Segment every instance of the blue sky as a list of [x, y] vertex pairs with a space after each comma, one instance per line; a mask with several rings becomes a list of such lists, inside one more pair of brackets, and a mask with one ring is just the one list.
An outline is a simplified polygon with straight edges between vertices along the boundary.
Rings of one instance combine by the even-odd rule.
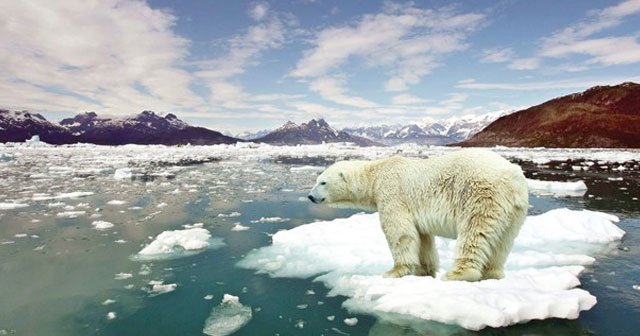
[[146, 2], [129, 0], [75, 1], [20, 0], [0, 3], [0, 108], [36, 110], [54, 121], [86, 110], [111, 115], [130, 115], [148, 108], [162, 114], [170, 112], [193, 124], [231, 132], [274, 128], [289, 120], [300, 123], [320, 116], [336, 127], [413, 122], [523, 108], [593, 86], [640, 80], [640, 0], [614, 1], [423, 1], [407, 2], [385, 1], [293, 0], [271, 1], [150, 0]]

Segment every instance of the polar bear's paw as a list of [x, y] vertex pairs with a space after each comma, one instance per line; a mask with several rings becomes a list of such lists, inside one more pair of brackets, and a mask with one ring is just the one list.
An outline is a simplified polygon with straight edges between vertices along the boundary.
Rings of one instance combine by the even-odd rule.
[[383, 274], [383, 277], [390, 278], [399, 278], [408, 275], [413, 275], [418, 273], [418, 271], [422, 269], [421, 266], [417, 265], [395, 264], [393, 268]]
[[455, 268], [449, 271], [445, 275], [444, 280], [453, 281], [469, 281], [471, 282], [481, 280], [482, 276], [481, 272], [475, 269], [467, 268]]

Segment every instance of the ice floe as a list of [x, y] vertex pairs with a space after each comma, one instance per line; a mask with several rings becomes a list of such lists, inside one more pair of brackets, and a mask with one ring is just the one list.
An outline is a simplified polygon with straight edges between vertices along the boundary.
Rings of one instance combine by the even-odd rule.
[[65, 212], [60, 212], [55, 216], [62, 218], [76, 218], [78, 217], [86, 214], [86, 211], [63, 211]]
[[33, 200], [36, 201], [50, 200], [59, 199], [77, 199], [77, 198], [89, 196], [94, 194], [94, 192], [87, 192], [77, 191], [75, 192], [61, 193], [55, 196], [43, 195], [34, 195]]
[[241, 225], [240, 223], [235, 223], [235, 225], [230, 229], [233, 231], [245, 231], [250, 229], [249, 227]]
[[103, 221], [94, 221], [93, 220], [92, 225], [96, 230], [106, 230], [111, 228], [115, 226], [111, 222]]
[[133, 173], [131, 169], [129, 168], [118, 168], [120, 169], [116, 169], [114, 173], [114, 179], [118, 180], [131, 179], [133, 175]]
[[620, 239], [625, 233], [614, 224], [618, 220], [615, 216], [599, 212], [556, 209], [540, 215], [528, 217], [515, 243], [506, 265], [505, 279], [474, 282], [452, 282], [439, 279], [450, 265], [456, 243], [452, 240], [436, 239], [442, 267], [435, 278], [410, 276], [398, 279], [383, 278], [381, 274], [392, 266], [392, 260], [376, 214], [358, 214], [348, 218], [312, 223], [276, 233], [273, 237], [272, 245], [252, 251], [237, 265], [276, 277], [290, 277], [305, 278], [316, 276], [315, 280], [324, 282], [330, 290], [329, 296], [343, 295], [349, 298], [343, 304], [349, 311], [375, 315], [385, 320], [419, 328], [426, 320], [476, 330], [488, 327], [501, 327], [538, 319], [555, 318], [576, 319], [581, 311], [588, 310], [596, 304], [596, 298], [586, 291], [576, 287], [580, 285], [578, 277], [586, 265], [593, 263], [593, 257]]
[[4, 203], [0, 202], [0, 210], [11, 210], [26, 207], [30, 205], [23, 203]]
[[252, 311], [251, 307], [241, 304], [238, 297], [228, 294], [224, 294], [222, 301], [219, 305], [213, 308], [208, 318], [206, 319], [203, 330], [204, 334], [212, 336], [223, 336], [232, 334], [248, 323], [252, 317]]
[[527, 179], [528, 188], [531, 193], [542, 195], [550, 195], [564, 197], [582, 197], [588, 189], [584, 181], [565, 182], [553, 181], [544, 181], [529, 179]]
[[251, 223], [272, 223], [285, 222], [291, 220], [288, 218], [284, 218], [276, 216], [274, 217], [262, 217], [256, 220], [252, 220]]
[[156, 280], [152, 280], [148, 282], [148, 286], [143, 287], [143, 291], [149, 293], [151, 297], [160, 295], [172, 292], [177, 289], [178, 285], [174, 283], [166, 284], [162, 281]]
[[160, 234], [148, 245], [132, 258], [139, 260], [170, 259], [184, 256], [196, 254], [207, 249], [215, 249], [224, 246], [225, 244], [222, 238], [212, 238], [210, 232], [204, 228], [197, 227], [189, 229], [164, 231]]

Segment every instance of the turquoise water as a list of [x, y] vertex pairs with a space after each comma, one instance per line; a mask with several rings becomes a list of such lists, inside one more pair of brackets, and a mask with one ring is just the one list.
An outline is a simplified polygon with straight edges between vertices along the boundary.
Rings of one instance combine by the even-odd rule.
[[[0, 203], [23, 198], [30, 206], [0, 212], [0, 329], [5, 334], [28, 335], [201, 335], [204, 322], [225, 293], [239, 296], [242, 303], [253, 308], [253, 318], [236, 335], [415, 335], [414, 331], [380, 321], [371, 316], [352, 314], [341, 307], [344, 297], [326, 297], [327, 288], [309, 279], [270, 278], [235, 266], [250, 250], [270, 244], [273, 233], [317, 220], [349, 216], [357, 211], [332, 209], [311, 204], [305, 197], [317, 174], [314, 170], [291, 171], [300, 164], [279, 164], [266, 161], [244, 162], [218, 162], [175, 168], [175, 178], [166, 178], [113, 180], [113, 169], [79, 176], [77, 162], [58, 154], [48, 158], [22, 158], [19, 167], [6, 162], [0, 171]], [[456, 330], [456, 335], [636, 335], [640, 327], [640, 292], [632, 287], [640, 283], [640, 205], [632, 198], [640, 194], [636, 173], [626, 172], [622, 181], [610, 181], [606, 178], [620, 174], [593, 174], [531, 168], [526, 172], [531, 178], [564, 180], [571, 178], [585, 179], [589, 187], [588, 195], [578, 198], [532, 197], [530, 215], [561, 207], [600, 210], [621, 216], [619, 226], [628, 232], [619, 248], [601, 257], [581, 276], [582, 286], [598, 298], [598, 304], [575, 321], [557, 320], [537, 321], [502, 329], [485, 329], [479, 332]], [[134, 261], [130, 258], [159, 233], [200, 222], [216, 237], [223, 238], [226, 246], [179, 259], [148, 262]], [[74, 199], [32, 201], [33, 194], [66, 192], [91, 190], [95, 195]], [[148, 292], [150, 279], [178, 284], [174, 292], [153, 296]], [[66, 205], [86, 213], [75, 218], [58, 218]], [[115, 224], [111, 230], [97, 231], [90, 224], [95, 220], [105, 220]], [[71, 165], [77, 171], [63, 174], [52, 167]], [[452, 331], [434, 325], [433, 335], [450, 335]], [[282, 217], [284, 222], [254, 222], [262, 217]], [[246, 231], [231, 231], [236, 222], [251, 228]], [[359, 318], [355, 326], [347, 326], [342, 320], [352, 317]], [[117, 280], [117, 273], [131, 273], [131, 278]], [[124, 200], [124, 205], [109, 205], [110, 200]], [[238, 211], [238, 217], [218, 217]], [[106, 318], [109, 312], [115, 313], [115, 319]], [[65, 205], [49, 206], [60, 201]], [[116, 301], [105, 305], [107, 299]]]

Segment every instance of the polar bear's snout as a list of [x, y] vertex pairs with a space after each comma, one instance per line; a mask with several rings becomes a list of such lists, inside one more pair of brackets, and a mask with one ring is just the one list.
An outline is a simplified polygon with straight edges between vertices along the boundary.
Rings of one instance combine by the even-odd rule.
[[[326, 199], [322, 190], [319, 190], [320, 186], [316, 185], [310, 192], [308, 196], [309, 200], [316, 204], [319, 204], [325, 201], [325, 199]], [[324, 185], [320, 185], [323, 187], [324, 187]]]

